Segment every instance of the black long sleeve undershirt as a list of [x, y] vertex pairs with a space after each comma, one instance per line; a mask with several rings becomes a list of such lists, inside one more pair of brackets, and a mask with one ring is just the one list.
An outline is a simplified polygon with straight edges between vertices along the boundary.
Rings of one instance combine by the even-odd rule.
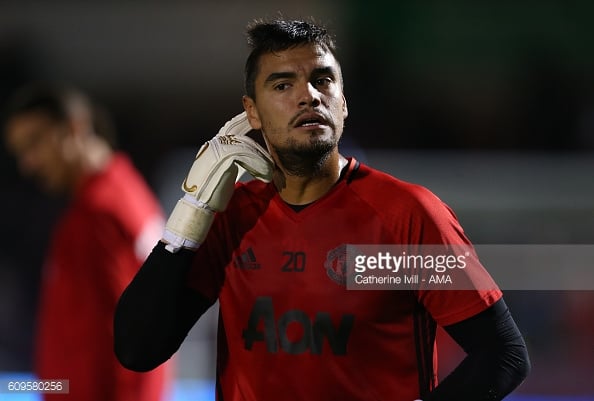
[[213, 304], [185, 285], [186, 275], [191, 265], [194, 252], [183, 249], [173, 254], [167, 251], [164, 244], [159, 241], [135, 277], [122, 294], [116, 308], [114, 320], [114, 348], [116, 356], [122, 365], [131, 370], [142, 372], [152, 370], [167, 360], [178, 350], [191, 328], [202, 314]]
[[[193, 252], [185, 250], [173, 254], [165, 250], [164, 244], [159, 243], [145, 262], [136, 276], [122, 295], [117, 306], [114, 322], [115, 352], [122, 365], [134, 371], [149, 371], [166, 361], [178, 350], [191, 328], [212, 303], [184, 285], [186, 276], [192, 262]], [[424, 401], [454, 400], [459, 401], [491, 401], [500, 400], [519, 385], [529, 373], [530, 365], [525, 343], [503, 299], [501, 299], [488, 309], [473, 317], [445, 328], [448, 333], [466, 352], [467, 356], [454, 371], [440, 383], [434, 391], [424, 397]]]
[[503, 299], [499, 301], [481, 313], [464, 321], [445, 327], [446, 332], [463, 348], [467, 355], [463, 361], [430, 394], [423, 398], [424, 401], [443, 401], [447, 400], [458, 401], [493, 401], [502, 399], [519, 385], [526, 377], [530, 370], [530, 363], [525, 342], [510, 313], [508, 308]]

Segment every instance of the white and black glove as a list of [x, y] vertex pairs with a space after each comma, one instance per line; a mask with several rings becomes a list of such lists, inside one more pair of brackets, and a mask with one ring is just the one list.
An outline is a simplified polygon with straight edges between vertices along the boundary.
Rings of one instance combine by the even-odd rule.
[[189, 172], [182, 185], [182, 189], [186, 194], [178, 201], [167, 222], [162, 240], [167, 244], [166, 248], [171, 252], [176, 252], [181, 248], [196, 249], [204, 240], [214, 219], [214, 213], [225, 210], [234, 190], [235, 183], [238, 178], [239, 168], [247, 170], [252, 176], [265, 182], [271, 182], [274, 168], [274, 163], [268, 152], [257, 143], [246, 135], [252, 129], [247, 119], [246, 113], [243, 112], [227, 122], [212, 139], [202, 145]]

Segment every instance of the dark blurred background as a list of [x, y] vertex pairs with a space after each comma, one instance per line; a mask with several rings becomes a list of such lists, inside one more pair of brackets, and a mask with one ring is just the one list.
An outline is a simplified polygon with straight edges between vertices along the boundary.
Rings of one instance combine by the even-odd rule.
[[[343, 151], [401, 178], [428, 186], [455, 210], [474, 243], [594, 244], [594, 1], [520, 1], [512, 2], [332, 0], [274, 1], [156, 1], [0, 1], [0, 107], [15, 88], [31, 80], [62, 80], [83, 88], [111, 111], [122, 149], [129, 153], [169, 212], [179, 195], [179, 185], [198, 146], [217, 132], [226, 120], [241, 111], [243, 64], [248, 53], [243, 30], [250, 19], [283, 14], [290, 17], [313, 15], [327, 23], [337, 36], [349, 109]], [[0, 371], [27, 371], [31, 369], [31, 347], [40, 271], [49, 231], [63, 201], [47, 198], [18, 177], [15, 164], [2, 147], [0, 163], [2, 226], [0, 233]], [[508, 291], [505, 296], [530, 345], [534, 371], [518, 393], [594, 396], [594, 292], [560, 291]], [[214, 316], [192, 333], [179, 360], [181, 378], [210, 378], [213, 374]]]

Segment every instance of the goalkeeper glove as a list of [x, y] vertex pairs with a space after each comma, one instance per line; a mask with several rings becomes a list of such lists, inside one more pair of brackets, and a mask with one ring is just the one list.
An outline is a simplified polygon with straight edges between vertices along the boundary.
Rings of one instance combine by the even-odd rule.
[[190, 170], [182, 185], [182, 189], [186, 194], [178, 201], [166, 224], [163, 240], [167, 244], [165, 248], [172, 252], [176, 252], [181, 248], [196, 249], [204, 240], [213, 222], [215, 213], [225, 210], [234, 190], [235, 183], [238, 178], [239, 168], [247, 170], [252, 176], [265, 182], [271, 182], [274, 167], [274, 163], [268, 152], [257, 143], [246, 135], [252, 129], [244, 111], [227, 122], [219, 131], [216, 136], [202, 145], [197, 154]]

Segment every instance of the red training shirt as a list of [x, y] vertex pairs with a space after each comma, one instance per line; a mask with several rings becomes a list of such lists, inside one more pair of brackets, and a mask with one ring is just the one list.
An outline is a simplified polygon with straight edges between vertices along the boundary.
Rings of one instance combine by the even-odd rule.
[[113, 317], [116, 304], [122, 292], [132, 279], [150, 250], [162, 233], [162, 215], [157, 200], [127, 157], [117, 153], [104, 170], [86, 178], [58, 223], [53, 235], [50, 249], [43, 272], [36, 346], [36, 377], [46, 380], [55, 379], [69, 380], [69, 394], [45, 396], [47, 400], [84, 401], [159, 401], [167, 383], [168, 367], [163, 366], [149, 373], [136, 373], [123, 368], [116, 359], [113, 349]]
[[[335, 263], [343, 256], [345, 244], [470, 244], [452, 211], [427, 189], [401, 181], [350, 159], [347, 173], [326, 195], [297, 213], [280, 198], [274, 186], [256, 181], [238, 185], [226, 211], [219, 214], [205, 242], [198, 250], [187, 283], [210, 300], [219, 300], [221, 313], [218, 336], [217, 397], [221, 401], [305, 400], [312, 401], [413, 400], [436, 385], [436, 354], [434, 350], [436, 324], [451, 325], [479, 313], [497, 301], [503, 295], [493, 282], [492, 290], [438, 291], [350, 291], [336, 277]], [[489, 281], [491, 276], [477, 263], [467, 274]]]

